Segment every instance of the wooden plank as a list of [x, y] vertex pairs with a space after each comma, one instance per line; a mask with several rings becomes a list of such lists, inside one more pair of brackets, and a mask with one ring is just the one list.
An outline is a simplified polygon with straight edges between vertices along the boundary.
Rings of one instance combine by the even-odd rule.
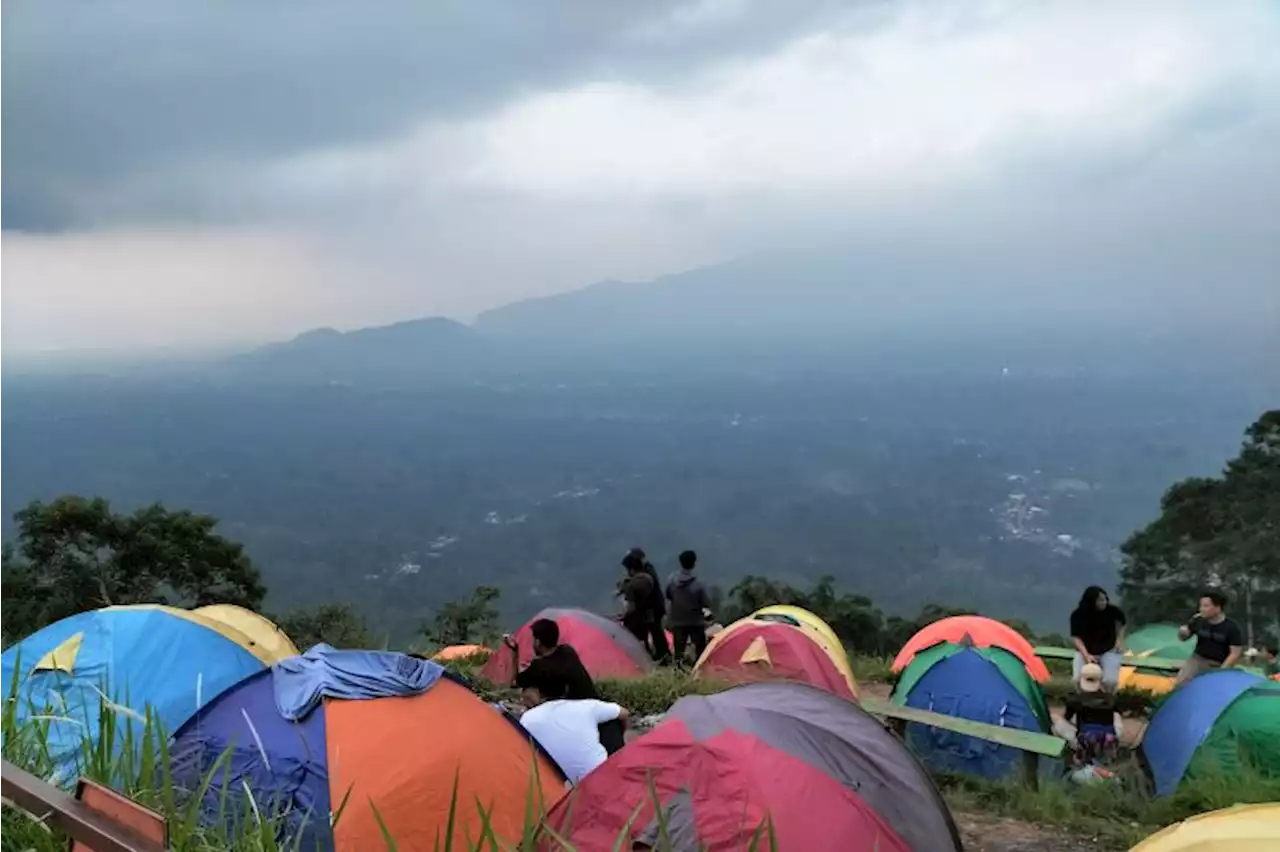
[[1042, 659], [1067, 660], [1073, 660], [1076, 653], [1075, 649], [1070, 648], [1050, 646], [1038, 646], [1034, 648], [1035, 654]]
[[1014, 729], [903, 706], [879, 699], [863, 698], [860, 703], [863, 709], [875, 715], [902, 721], [927, 725], [1018, 749], [1030, 753], [1052, 757], [1059, 757], [1066, 745], [1065, 741], [1056, 736]]
[[6, 761], [0, 771], [0, 790], [6, 802], [30, 813], [32, 817], [67, 834], [74, 842], [78, 842], [97, 852], [165, 852], [165, 846], [142, 836], [40, 779]]
[[[76, 798], [89, 808], [109, 819], [118, 825], [162, 847], [168, 847], [167, 821], [158, 813], [134, 801], [99, 783], [86, 779], [81, 779], [77, 786]], [[73, 840], [71, 852], [99, 852], [95, 848], [82, 842]]]

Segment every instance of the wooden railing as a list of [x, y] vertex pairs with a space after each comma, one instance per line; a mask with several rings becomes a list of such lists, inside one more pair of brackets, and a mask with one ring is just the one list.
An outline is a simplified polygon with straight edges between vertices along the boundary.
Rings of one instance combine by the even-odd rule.
[[[26, 811], [36, 820], [69, 836], [75, 843], [73, 849], [91, 850], [95, 852], [165, 852], [166, 845], [145, 837], [125, 822], [122, 813], [108, 814], [5, 761], [0, 770], [0, 789], [5, 803]], [[138, 815], [146, 815], [153, 819], [159, 818], [139, 806], [128, 803], [125, 808], [134, 811], [136, 825]]]

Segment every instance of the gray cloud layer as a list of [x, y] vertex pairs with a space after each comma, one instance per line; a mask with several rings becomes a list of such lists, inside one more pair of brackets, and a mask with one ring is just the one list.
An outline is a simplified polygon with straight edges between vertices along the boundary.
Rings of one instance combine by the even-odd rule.
[[349, 326], [438, 311], [462, 317], [504, 301], [566, 289], [606, 277], [637, 279], [766, 250], [859, 236], [908, 252], [913, 244], [1019, 245], [1021, 268], [1076, 262], [1118, 241], [1149, 250], [1147, 267], [1161, 270], [1160, 246], [1175, 241], [1198, 260], [1166, 270], [1161, 288], [1188, 315], [1245, 301], [1271, 308], [1280, 289], [1280, 176], [1274, 152], [1280, 143], [1280, 12], [1269, 2], [1020, 3], [949, 0], [844, 3], [711, 0], [438, 3], [212, 2], [17, 0], [3, 6], [5, 345], [25, 348], [262, 339], [322, 323]]

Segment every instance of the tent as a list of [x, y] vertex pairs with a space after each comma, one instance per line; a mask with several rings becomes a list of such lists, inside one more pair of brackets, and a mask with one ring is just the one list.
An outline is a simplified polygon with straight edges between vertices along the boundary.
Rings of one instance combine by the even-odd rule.
[[[891, 698], [897, 704], [975, 721], [1040, 733], [1050, 733], [1052, 721], [1040, 686], [1035, 682], [1020, 659], [1004, 649], [943, 642], [917, 653], [900, 677]], [[948, 731], [913, 723], [906, 727], [906, 741], [931, 770], [963, 773], [993, 779], [1005, 777], [1021, 769], [1022, 753], [1016, 749]]]
[[[813, 852], [888, 852], [961, 850], [961, 843], [947, 807], [921, 764], [880, 722], [856, 705], [821, 690], [799, 684], [757, 683], [708, 696], [689, 696], [677, 701], [659, 727], [635, 740], [590, 774], [551, 811], [546, 822], [577, 849], [633, 848], [614, 844], [623, 831], [652, 846], [658, 828], [653, 799], [661, 803], [673, 851], [741, 852], [761, 825], [771, 828], [777, 849]], [[771, 848], [768, 836], [758, 846]]]
[[820, 643], [852, 684], [855, 679], [843, 642], [827, 622], [809, 610], [789, 605], [774, 605], [761, 608], [750, 617], [762, 620], [778, 620], [802, 628]]
[[476, 658], [487, 658], [494, 652], [486, 646], [473, 644], [453, 645], [445, 647], [432, 656], [433, 661], [446, 661]]
[[1174, 675], [1167, 671], [1160, 671], [1142, 668], [1142, 658], [1150, 658], [1164, 660], [1185, 660], [1193, 653], [1195, 641], [1178, 639], [1178, 626], [1170, 624], [1155, 624], [1141, 627], [1125, 638], [1124, 664], [1120, 673], [1119, 685], [1123, 688], [1140, 689], [1158, 695], [1164, 695], [1171, 691], [1174, 685]]
[[191, 611], [157, 605], [112, 606], [74, 615], [47, 626], [4, 651], [2, 673], [7, 697], [16, 697], [15, 711], [20, 722], [34, 715], [49, 718], [48, 754], [64, 773], [74, 774], [84, 743], [93, 744], [100, 733], [99, 718], [105, 700], [125, 708], [115, 715], [117, 744], [129, 737], [139, 744], [148, 708], [167, 735], [223, 690], [274, 662], [271, 652], [234, 627]]
[[1215, 852], [1220, 849], [1235, 852], [1272, 852], [1280, 847], [1280, 804], [1266, 803], [1232, 807], [1196, 815], [1184, 821], [1167, 827], [1139, 843], [1129, 852]]
[[[532, 623], [543, 618], [554, 620], [559, 627], [561, 644], [572, 645], [592, 677], [632, 678], [641, 676], [653, 668], [654, 664], [644, 645], [617, 621], [584, 610], [551, 608], [541, 611], [514, 635], [519, 651], [519, 665], [526, 665], [533, 657]], [[505, 649], [493, 655], [480, 671], [481, 676], [496, 684], [507, 684], [514, 678], [516, 670], [511, 653]]]
[[261, 650], [261, 657], [270, 662], [298, 655], [299, 651], [285, 632], [268, 618], [251, 610], [231, 604], [216, 604], [196, 608], [195, 613], [237, 631], [244, 637], [245, 647], [252, 651], [256, 648]]
[[834, 655], [812, 631], [786, 623], [747, 617], [731, 624], [713, 638], [693, 669], [694, 677], [708, 677], [731, 683], [765, 680], [779, 680], [806, 683], [849, 700], [856, 700], [856, 685], [851, 675], [842, 670]]
[[1142, 753], [1154, 781], [1157, 795], [1171, 795], [1183, 779], [1201, 773], [1219, 773], [1228, 777], [1239, 775], [1245, 761], [1254, 769], [1270, 776], [1280, 777], [1280, 684], [1246, 671], [1225, 669], [1199, 675], [1172, 692], [1153, 714], [1143, 738]]
[[1050, 681], [1050, 675], [1043, 661], [1036, 655], [1034, 647], [1018, 632], [1000, 622], [985, 617], [973, 615], [948, 617], [932, 623], [919, 630], [905, 645], [894, 660], [892, 668], [894, 672], [904, 671], [918, 652], [943, 642], [958, 643], [966, 641], [974, 646], [1002, 648], [1021, 660], [1032, 677], [1041, 684]]
[[409, 675], [427, 686], [414, 694], [369, 692], [353, 696], [373, 679], [347, 677], [319, 688], [317, 697], [301, 713], [282, 710], [282, 666], [250, 676], [215, 699], [176, 732], [170, 751], [172, 776], [179, 791], [203, 791], [202, 816], [209, 823], [244, 817], [249, 807], [271, 814], [283, 814], [289, 848], [335, 850], [385, 849], [380, 820], [401, 849], [448, 848], [443, 837], [456, 784], [455, 847], [468, 836], [478, 841], [482, 830], [480, 807], [484, 807], [496, 835], [509, 841], [520, 837], [531, 792], [550, 804], [564, 793], [564, 775], [511, 716], [479, 698], [460, 680], [435, 663], [390, 652], [336, 652], [387, 661], [384, 670]]

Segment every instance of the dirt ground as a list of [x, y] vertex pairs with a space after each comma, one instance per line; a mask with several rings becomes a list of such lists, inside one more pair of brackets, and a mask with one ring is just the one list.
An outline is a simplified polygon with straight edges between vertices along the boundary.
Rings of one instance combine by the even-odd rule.
[[1054, 828], [982, 813], [954, 812], [953, 816], [960, 831], [966, 852], [1106, 852], [1117, 848], [1106, 844], [1100, 838], [1076, 835]]

